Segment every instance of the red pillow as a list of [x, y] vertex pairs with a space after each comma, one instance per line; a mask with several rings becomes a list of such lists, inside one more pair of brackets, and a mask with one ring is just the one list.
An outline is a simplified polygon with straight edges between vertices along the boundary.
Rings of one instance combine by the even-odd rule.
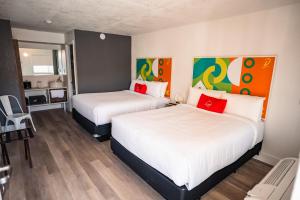
[[136, 83], [134, 89], [134, 91], [138, 93], [145, 94], [147, 90], [147, 88], [146, 84], [142, 84]]
[[223, 113], [227, 103], [227, 100], [225, 99], [220, 99], [205, 95], [206, 94], [201, 94], [200, 98], [199, 99], [197, 107], [205, 110], [219, 113]]

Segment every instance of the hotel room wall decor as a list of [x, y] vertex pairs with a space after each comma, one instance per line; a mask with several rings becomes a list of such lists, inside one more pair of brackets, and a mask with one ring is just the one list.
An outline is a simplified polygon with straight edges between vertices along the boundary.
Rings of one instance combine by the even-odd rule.
[[194, 58], [193, 79], [192, 87], [197, 87], [216, 90], [224, 90], [230, 93], [234, 93], [265, 97], [264, 107], [263, 109], [262, 118], [265, 119], [271, 83], [275, 61], [275, 56], [268, 56], [264, 57], [258, 56], [242, 56], [240, 57], [198, 57]]
[[172, 59], [170, 58], [138, 58], [136, 64], [136, 78], [148, 81], [155, 81], [168, 82], [168, 84], [165, 96], [168, 97], [170, 96], [171, 81], [171, 77]]

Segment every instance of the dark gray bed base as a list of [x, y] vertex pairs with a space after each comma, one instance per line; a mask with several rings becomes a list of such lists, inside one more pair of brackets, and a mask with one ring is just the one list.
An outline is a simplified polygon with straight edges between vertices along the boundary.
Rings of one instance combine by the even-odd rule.
[[93, 137], [97, 139], [99, 142], [104, 141], [110, 139], [111, 135], [111, 123], [109, 123], [101, 125], [96, 126], [95, 124], [83, 116], [74, 108], [72, 109], [72, 113], [73, 119], [74, 119], [84, 128], [90, 133], [91, 133]]
[[[130, 152], [124, 147], [116, 140], [112, 136], [111, 141], [111, 148], [115, 155], [116, 155], [131, 168], [150, 185], [161, 194], [164, 198], [171, 200], [193, 200], [199, 198], [217, 184], [230, 174], [238, 169], [242, 165], [254, 156], [258, 154], [261, 150], [262, 142], [261, 142], [256, 145], [242, 156], [238, 160], [224, 168], [216, 172], [196, 187], [189, 191], [187, 189], [185, 186], [180, 187], [176, 185], [173, 181], [140, 159]], [[151, 151], [151, 149], [148, 150]]]

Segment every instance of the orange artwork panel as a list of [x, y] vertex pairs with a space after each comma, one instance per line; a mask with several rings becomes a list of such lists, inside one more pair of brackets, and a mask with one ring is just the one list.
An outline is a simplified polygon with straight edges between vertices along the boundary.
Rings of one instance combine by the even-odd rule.
[[240, 84], [239, 86], [232, 85], [232, 93], [248, 94], [254, 96], [258, 96], [265, 97], [264, 105], [262, 114], [262, 118], [265, 119], [269, 96], [272, 76], [275, 62], [275, 57], [256, 57], [254, 58], [243, 58], [243, 67], [242, 65]]
[[155, 81], [168, 82], [168, 83], [165, 95], [166, 97], [170, 97], [171, 81], [171, 80], [172, 58], [140, 58], [138, 60], [137, 58], [136, 75], [137, 79], [140, 79], [148, 81]]
[[275, 57], [273, 56], [268, 57], [252, 56], [246, 57], [245, 55], [240, 57], [222, 57], [196, 58], [194, 59], [193, 82], [193, 87], [203, 87], [207, 89], [218, 90], [222, 90], [231, 93], [243, 94], [247, 95], [265, 97], [264, 105], [262, 114], [262, 118], [265, 119], [270, 91], [271, 84], [273, 72], [275, 64]]

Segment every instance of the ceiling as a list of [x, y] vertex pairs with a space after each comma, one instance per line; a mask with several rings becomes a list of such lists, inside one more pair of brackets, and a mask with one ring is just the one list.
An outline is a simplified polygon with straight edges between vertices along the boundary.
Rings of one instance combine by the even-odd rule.
[[[203, 21], [233, 16], [249, 13], [265, 9], [273, 8], [299, 2], [300, 0], [0, 0], [0, 18], [9, 19], [14, 27], [24, 28], [56, 32], [66, 32], [75, 29], [79, 29], [120, 34], [131, 35], [153, 31], [161, 29]], [[45, 24], [46, 19], [52, 20], [52, 24]]]

